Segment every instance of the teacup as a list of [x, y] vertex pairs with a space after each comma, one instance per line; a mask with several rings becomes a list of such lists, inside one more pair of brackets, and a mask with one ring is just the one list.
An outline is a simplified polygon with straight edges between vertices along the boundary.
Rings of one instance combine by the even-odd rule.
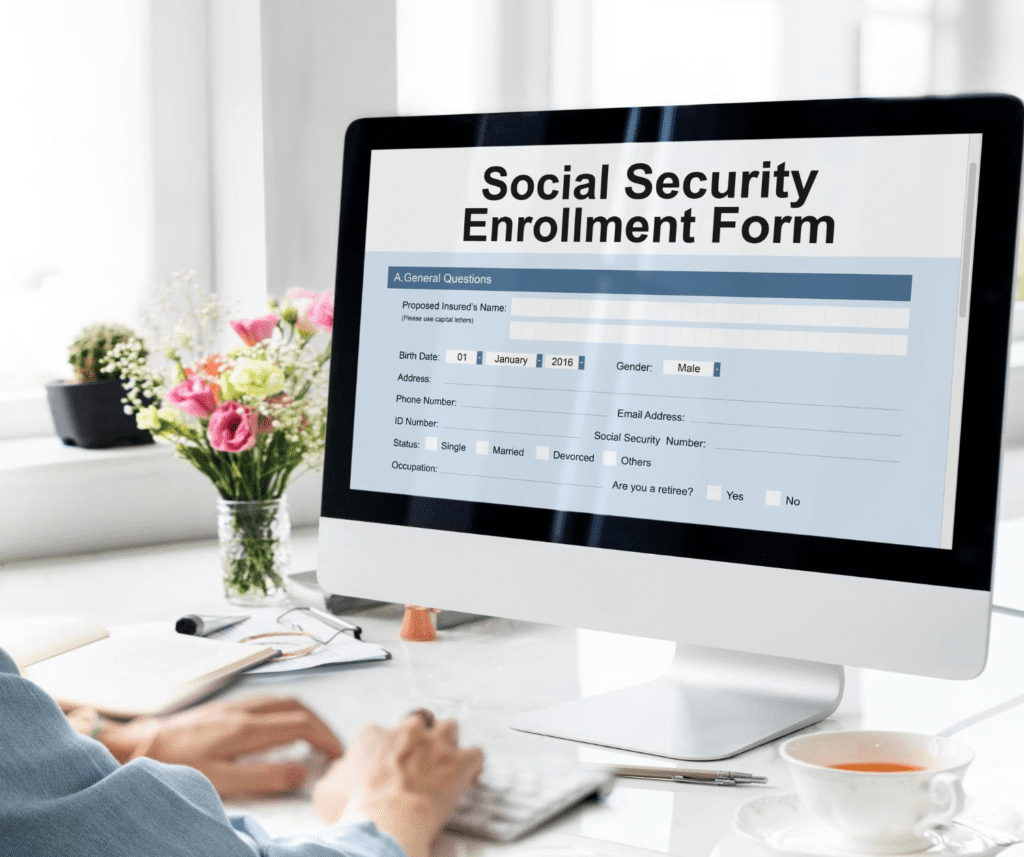
[[869, 854], [913, 853], [934, 844], [925, 833], [951, 820], [964, 809], [963, 775], [975, 755], [969, 747], [952, 739], [913, 733], [877, 731], [818, 732], [790, 739], [781, 746], [780, 753], [789, 766], [796, 792], [804, 808], [830, 829], [836, 848]]

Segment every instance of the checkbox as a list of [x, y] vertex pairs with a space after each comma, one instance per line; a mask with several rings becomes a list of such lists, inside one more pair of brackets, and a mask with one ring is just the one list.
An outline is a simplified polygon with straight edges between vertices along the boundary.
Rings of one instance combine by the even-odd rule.
[[777, 490], [767, 490], [765, 496], [765, 504], [768, 506], [781, 506], [781, 492]]
[[540, 445], [536, 445], [536, 454], [535, 456], [537, 460], [548, 460], [550, 451], [548, 446]]
[[604, 451], [602, 457], [602, 464], [615, 467], [617, 459], [617, 451]]
[[484, 440], [478, 440], [475, 444], [475, 450], [476, 454], [481, 455], [487, 455], [489, 448], [489, 442]]
[[722, 490], [721, 486], [717, 485], [707, 485], [706, 492], [706, 500], [721, 501]]
[[425, 451], [437, 451], [438, 447], [438, 437], [427, 437], [425, 440]]

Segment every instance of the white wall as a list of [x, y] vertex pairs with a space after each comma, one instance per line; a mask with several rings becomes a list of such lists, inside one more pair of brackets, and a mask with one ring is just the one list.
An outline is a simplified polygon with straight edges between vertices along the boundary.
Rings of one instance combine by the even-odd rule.
[[394, 115], [397, 103], [396, 17], [394, 0], [306, 0], [300, 4], [287, 0], [264, 0], [260, 3], [262, 36], [264, 181], [266, 212], [266, 254], [268, 293], [279, 296], [294, 286], [320, 291], [334, 286], [344, 138], [349, 122], [364, 116]]
[[1008, 92], [1024, 97], [1024, 4], [1018, 0], [963, 0], [956, 33], [959, 47], [957, 89], [963, 92], [998, 91]]
[[177, 0], [173, 3], [150, 0], [149, 42], [151, 149], [151, 167], [153, 179], [152, 230], [153, 245], [147, 284], [161, 284], [171, 271], [187, 268], [195, 269], [201, 282], [210, 283], [213, 273], [212, 193], [210, 167], [210, 137], [208, 0]]
[[260, 6], [248, 0], [216, 0], [208, 3], [209, 31], [210, 178], [213, 201], [212, 230], [214, 246], [214, 272], [211, 284], [227, 304], [234, 305], [244, 317], [265, 312], [266, 272], [265, 197], [263, 179], [264, 162]]

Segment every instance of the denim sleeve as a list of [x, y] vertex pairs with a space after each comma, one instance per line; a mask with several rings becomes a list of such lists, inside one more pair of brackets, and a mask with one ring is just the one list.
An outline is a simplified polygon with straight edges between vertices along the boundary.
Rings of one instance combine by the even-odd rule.
[[34, 684], [20, 677], [12, 660], [0, 649], [0, 857], [278, 857], [406, 857], [396, 842], [367, 822], [341, 827], [327, 827], [315, 836], [270, 839], [251, 818], [228, 818], [211, 783], [195, 769], [140, 759], [121, 767], [102, 745], [75, 732], [53, 700]]
[[327, 827], [317, 834], [270, 839], [254, 820], [247, 816], [234, 816], [230, 821], [242, 837], [252, 844], [254, 851], [262, 857], [333, 857], [340, 854], [349, 857], [406, 857], [405, 852], [395, 840], [377, 829], [371, 820]]

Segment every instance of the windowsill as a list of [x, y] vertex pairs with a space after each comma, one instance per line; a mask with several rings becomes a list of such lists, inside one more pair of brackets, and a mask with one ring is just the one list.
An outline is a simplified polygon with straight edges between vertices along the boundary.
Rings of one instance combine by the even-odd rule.
[[[0, 475], [4, 489], [0, 494], [0, 562], [71, 554], [215, 537], [215, 505], [217, 493], [207, 479], [184, 461], [178, 460], [167, 443], [91, 451], [63, 445], [55, 436], [8, 440], [0, 442]], [[317, 473], [301, 478], [288, 489], [290, 518], [294, 527], [316, 526], [319, 516], [321, 480]]]
[[54, 430], [46, 391], [41, 388], [13, 393], [0, 394], [0, 443], [5, 443], [9, 440], [24, 438], [36, 438], [42, 436], [53, 436]]
[[47, 436], [19, 438], [0, 441], [0, 473], [6, 474], [12, 471], [43, 467], [52, 467], [74, 465], [91, 465], [103, 462], [131, 460], [149, 457], [173, 457], [173, 451], [169, 445], [159, 443], [136, 446], [101, 449], [85, 449], [65, 445], [52, 434]]

